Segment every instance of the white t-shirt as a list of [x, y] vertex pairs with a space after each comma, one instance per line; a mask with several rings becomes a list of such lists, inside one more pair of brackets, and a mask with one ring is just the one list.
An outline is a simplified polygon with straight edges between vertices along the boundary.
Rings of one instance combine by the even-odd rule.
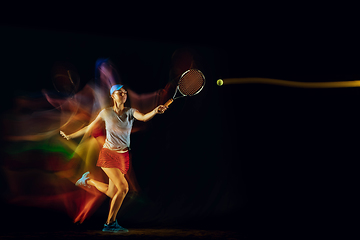
[[110, 107], [102, 110], [98, 115], [105, 121], [106, 135], [106, 139], [103, 148], [107, 148], [111, 150], [120, 151], [130, 147], [130, 135], [133, 124], [135, 119], [133, 115], [136, 109], [130, 108], [125, 108], [120, 116], [116, 114], [112, 107]]

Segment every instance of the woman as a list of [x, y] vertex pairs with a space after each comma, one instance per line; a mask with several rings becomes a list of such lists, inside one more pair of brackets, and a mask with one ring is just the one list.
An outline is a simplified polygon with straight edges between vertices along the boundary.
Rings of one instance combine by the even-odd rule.
[[143, 114], [132, 108], [126, 108], [124, 105], [127, 99], [127, 92], [122, 85], [113, 85], [110, 90], [110, 94], [114, 104], [113, 107], [103, 109], [92, 123], [73, 134], [67, 135], [60, 130], [60, 134], [67, 140], [81, 136], [90, 130], [90, 133], [99, 122], [104, 121], [106, 129], [106, 139], [102, 149], [100, 152], [97, 164], [105, 173], [109, 178], [109, 184], [102, 183], [94, 179], [89, 178], [89, 172], [87, 172], [77, 181], [76, 186], [94, 187], [111, 198], [110, 208], [108, 218], [103, 230], [107, 232], [129, 231], [117, 224], [116, 216], [128, 191], [128, 183], [125, 177], [129, 167], [129, 157], [130, 135], [134, 119], [145, 122], [151, 119], [157, 114], [162, 114], [168, 107], [160, 105], [147, 114]]

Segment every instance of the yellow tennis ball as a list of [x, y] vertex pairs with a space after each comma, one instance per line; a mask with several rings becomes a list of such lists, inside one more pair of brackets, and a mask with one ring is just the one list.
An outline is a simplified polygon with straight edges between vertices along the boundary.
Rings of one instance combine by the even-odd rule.
[[217, 81], [217, 85], [220, 86], [224, 85], [223, 84], [223, 80], [222, 79], [218, 79]]

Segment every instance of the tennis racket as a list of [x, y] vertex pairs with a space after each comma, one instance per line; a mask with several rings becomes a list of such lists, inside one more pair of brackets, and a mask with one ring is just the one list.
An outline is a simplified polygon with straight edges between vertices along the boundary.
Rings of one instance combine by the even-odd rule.
[[164, 104], [167, 108], [175, 99], [187, 96], [193, 96], [199, 93], [203, 88], [205, 84], [205, 77], [201, 71], [196, 69], [190, 69], [186, 71], [181, 75], [181, 76], [177, 87], [173, 97]]

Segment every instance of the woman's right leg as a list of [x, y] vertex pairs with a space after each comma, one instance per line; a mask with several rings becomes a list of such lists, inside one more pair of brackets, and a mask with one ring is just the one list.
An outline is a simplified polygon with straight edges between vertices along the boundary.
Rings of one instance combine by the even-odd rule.
[[93, 186], [98, 190], [103, 193], [107, 195], [108, 197], [113, 198], [117, 191], [117, 189], [112, 180], [110, 178], [109, 180], [109, 184], [104, 183], [93, 179], [89, 179], [87, 182], [88, 185]]

